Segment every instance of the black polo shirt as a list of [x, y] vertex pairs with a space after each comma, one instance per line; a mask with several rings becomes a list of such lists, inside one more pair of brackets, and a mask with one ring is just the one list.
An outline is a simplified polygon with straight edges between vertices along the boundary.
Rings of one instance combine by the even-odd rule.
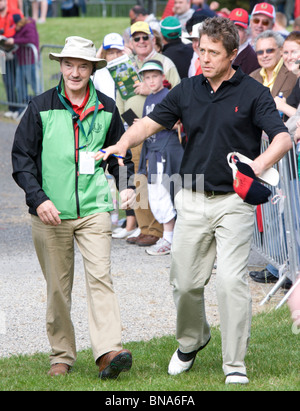
[[260, 153], [260, 145], [262, 130], [266, 132], [270, 141], [280, 132], [288, 132], [279, 115], [269, 89], [242, 72], [241, 68], [235, 67], [236, 71], [231, 79], [223, 82], [215, 93], [213, 91], [207, 79], [201, 75], [182, 80], [180, 84], [173, 88], [161, 103], [157, 105], [149, 117], [166, 128], [171, 129], [179, 118], [181, 120], [188, 138], [180, 170], [181, 182], [192, 180], [192, 189], [197, 190], [196, 182], [204, 176], [204, 189], [225, 192], [233, 192], [233, 186], [232, 171], [227, 162], [227, 153], [237, 151], [254, 160]]

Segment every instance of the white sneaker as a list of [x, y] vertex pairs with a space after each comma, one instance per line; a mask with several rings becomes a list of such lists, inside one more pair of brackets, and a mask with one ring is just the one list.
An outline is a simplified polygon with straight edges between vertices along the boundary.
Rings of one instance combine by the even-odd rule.
[[4, 113], [4, 117], [8, 118], [12, 118], [13, 112], [12, 111], [8, 111]]
[[122, 228], [124, 229], [120, 229], [122, 230], [117, 232], [114, 231], [112, 234], [112, 238], [118, 239], [122, 239], [126, 238], [130, 235], [134, 233], [136, 230], [136, 229], [128, 231], [127, 232], [126, 228]]
[[169, 254], [171, 251], [171, 243], [169, 243], [166, 239], [162, 238], [160, 238], [154, 245], [149, 248], [145, 250], [149, 255], [157, 256]]
[[12, 112], [11, 118], [15, 120], [17, 120], [19, 116], [19, 112], [17, 111], [13, 111], [15, 112]]
[[127, 238], [136, 237], [138, 237], [140, 235], [141, 231], [139, 227], [135, 229], [133, 233], [128, 236]]
[[121, 227], [116, 227], [112, 232], [112, 234], [114, 234], [118, 233], [124, 229]]
[[195, 358], [195, 357], [192, 359], [188, 361], [181, 361], [178, 356], [178, 351], [176, 350], [171, 359], [168, 368], [168, 374], [171, 375], [177, 375], [183, 372], [185, 372], [189, 370], [192, 366], [194, 362]]
[[228, 374], [226, 377], [225, 384], [245, 384], [249, 383], [249, 381], [246, 375], [242, 374], [237, 372], [237, 373]]

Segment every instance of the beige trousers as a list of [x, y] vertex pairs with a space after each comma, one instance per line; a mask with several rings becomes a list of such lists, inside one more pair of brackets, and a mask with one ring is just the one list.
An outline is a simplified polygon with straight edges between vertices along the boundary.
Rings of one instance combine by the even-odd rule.
[[50, 358], [50, 364], [59, 362], [68, 364], [72, 366], [76, 359], [76, 349], [74, 329], [71, 318], [71, 297], [74, 273], [74, 237], [76, 241], [83, 258], [86, 281], [89, 329], [92, 348], [95, 360], [108, 351], [121, 349], [121, 322], [118, 302], [114, 292], [110, 270], [111, 266], [110, 260], [111, 244], [111, 222], [109, 213], [100, 213], [74, 220], [62, 220], [61, 224], [55, 227], [43, 224], [38, 217], [32, 215], [32, 234], [36, 251], [47, 285], [47, 309], [46, 318], [47, 332], [52, 351]]
[[223, 370], [226, 375], [232, 372], [246, 373], [246, 368], [244, 362], [250, 335], [251, 319], [251, 297], [247, 280], [247, 266], [254, 226], [254, 207], [243, 202], [239, 196], [234, 193], [219, 195], [209, 198], [203, 194], [184, 189], [177, 194], [175, 201], [177, 216], [172, 246], [171, 283], [173, 287], [173, 293], [177, 311], [177, 319], [176, 336], [181, 351], [187, 353], [204, 346], [210, 337], [210, 328], [206, 320], [204, 294], [204, 289], [210, 278], [215, 260], [217, 255], [216, 288], [218, 305], [219, 309], [222, 340]]
[[136, 202], [136, 206], [134, 210], [137, 222], [142, 234], [147, 235], [151, 235], [159, 237], [163, 237], [163, 225], [158, 222], [153, 215], [149, 204], [148, 197], [148, 189], [147, 178], [146, 176], [137, 174], [137, 173], [142, 145], [141, 143], [138, 147], [131, 148], [132, 156], [132, 161], [134, 162], [136, 175], [135, 176], [135, 181], [137, 196]]

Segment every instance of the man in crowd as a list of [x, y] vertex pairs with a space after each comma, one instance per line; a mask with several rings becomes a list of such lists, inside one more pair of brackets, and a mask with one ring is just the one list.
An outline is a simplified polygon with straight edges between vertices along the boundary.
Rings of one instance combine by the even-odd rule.
[[191, 44], [184, 44], [181, 39], [181, 35], [182, 31], [181, 25], [178, 19], [172, 16], [166, 18], [160, 23], [161, 27], [161, 32], [163, 39], [164, 46], [163, 47], [162, 53], [173, 61], [177, 69], [181, 79], [187, 77], [188, 77], [188, 72], [193, 54], [193, 49]]
[[125, 156], [126, 169], [122, 184], [117, 160], [113, 155], [105, 163], [94, 159], [95, 153], [116, 142], [124, 131], [123, 125], [114, 101], [95, 89], [90, 79], [92, 73], [106, 65], [106, 61], [96, 57], [96, 49], [92, 41], [81, 37], [72, 36], [67, 38], [61, 53], [50, 53], [50, 59], [59, 61], [62, 78], [58, 86], [34, 98], [30, 103], [17, 129], [12, 151], [13, 175], [16, 182], [25, 192], [31, 218], [33, 239], [37, 254], [47, 285], [47, 332], [51, 349], [49, 376], [66, 375], [76, 360], [75, 336], [71, 316], [71, 297], [74, 272], [74, 238], [77, 243], [83, 257], [86, 278], [90, 337], [94, 357], [99, 369], [99, 378], [116, 378], [120, 372], [129, 370], [132, 362], [131, 352], [121, 349], [121, 325], [118, 301], [114, 292], [110, 269], [111, 227], [110, 212], [113, 208], [109, 187], [104, 173], [105, 167], [115, 177], [124, 208], [131, 206], [134, 199], [134, 191], [126, 185], [127, 180], [134, 172], [129, 151]]
[[190, 0], [174, 0], [174, 8], [173, 6], [174, 15], [180, 22], [184, 33], [186, 30], [186, 22], [191, 18], [195, 11], [192, 7], [191, 9]]
[[250, 27], [251, 34], [250, 35], [250, 41], [252, 46], [254, 46], [254, 43], [257, 36], [264, 31], [268, 30], [272, 30], [275, 22], [275, 17], [276, 15], [274, 6], [268, 3], [259, 3], [255, 5], [251, 14]]
[[239, 34], [240, 41], [237, 56], [233, 64], [240, 66], [244, 73], [249, 74], [259, 67], [259, 65], [256, 54], [252, 47], [249, 43], [248, 31], [249, 21], [249, 16], [247, 11], [241, 8], [235, 8], [229, 15], [229, 19], [232, 20], [237, 27]]
[[[180, 173], [183, 182], [188, 175], [189, 185], [184, 184], [175, 199], [177, 215], [172, 247], [171, 281], [177, 312], [176, 337], [179, 344], [169, 363], [168, 374], [175, 375], [187, 371], [193, 366], [197, 353], [207, 345], [210, 339], [210, 329], [205, 316], [204, 289], [210, 278], [216, 255], [218, 255], [217, 276], [217, 292], [222, 340], [223, 370], [226, 376], [226, 383], [249, 383], [244, 362], [250, 335], [251, 311], [251, 297], [247, 280], [247, 266], [254, 226], [254, 206], [245, 202], [234, 191], [232, 173], [227, 161], [227, 155], [235, 150], [252, 159], [251, 168], [257, 177], [280, 159], [292, 146], [291, 138], [278, 113], [273, 99], [267, 89], [232, 64], [236, 56], [239, 43], [238, 31], [233, 22], [227, 18], [215, 17], [205, 21], [200, 31], [200, 60], [203, 74], [182, 80], [149, 115], [130, 127], [115, 146], [107, 148], [107, 153], [96, 155], [104, 158], [113, 153], [124, 155], [128, 148], [139, 144], [146, 138], [164, 128], [171, 129], [180, 118], [189, 137], [184, 152]], [[271, 142], [269, 148], [260, 155], [260, 145], [262, 129], [267, 133]]]
[[251, 77], [258, 81], [270, 89], [271, 94], [274, 98], [281, 92], [283, 97], [286, 98], [290, 95], [297, 81], [297, 76], [293, 73], [284, 65], [282, 57], [282, 48], [284, 41], [284, 39], [280, 33], [271, 30], [267, 30], [260, 34], [256, 39], [254, 46], [260, 67], [251, 73]]

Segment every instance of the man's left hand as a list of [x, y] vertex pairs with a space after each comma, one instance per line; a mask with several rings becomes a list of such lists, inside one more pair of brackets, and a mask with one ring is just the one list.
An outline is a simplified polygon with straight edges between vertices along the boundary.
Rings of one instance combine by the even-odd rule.
[[134, 204], [135, 204], [136, 196], [135, 192], [133, 189], [129, 188], [129, 189], [122, 190], [120, 193], [121, 205], [121, 209], [128, 209], [133, 208]]

